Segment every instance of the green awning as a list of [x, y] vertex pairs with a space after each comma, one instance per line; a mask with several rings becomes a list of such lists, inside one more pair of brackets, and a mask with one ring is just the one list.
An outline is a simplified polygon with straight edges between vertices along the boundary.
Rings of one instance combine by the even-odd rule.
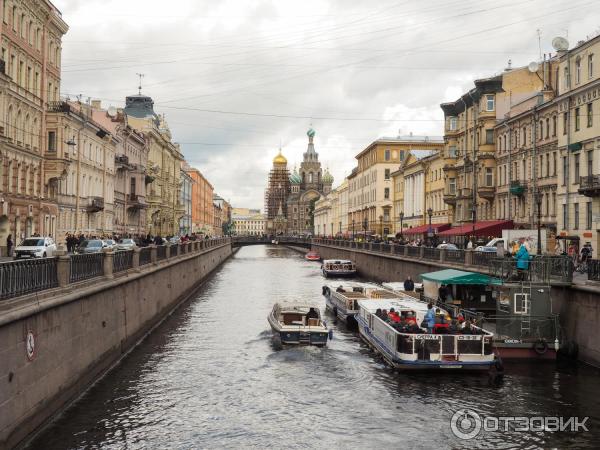
[[446, 284], [481, 285], [502, 285], [502, 280], [482, 274], [451, 269], [447, 269], [439, 271], [422, 274], [421, 279]]

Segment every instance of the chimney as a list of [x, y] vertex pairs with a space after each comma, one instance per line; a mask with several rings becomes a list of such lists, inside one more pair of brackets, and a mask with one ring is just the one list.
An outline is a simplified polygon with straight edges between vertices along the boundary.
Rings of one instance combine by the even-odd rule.
[[92, 109], [96, 110], [100, 110], [101, 108], [101, 100], [92, 100], [91, 103]]

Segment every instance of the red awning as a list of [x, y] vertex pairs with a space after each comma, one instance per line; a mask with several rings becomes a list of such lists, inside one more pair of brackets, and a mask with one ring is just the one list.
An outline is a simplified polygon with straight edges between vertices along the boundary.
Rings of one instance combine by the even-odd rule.
[[[403, 230], [402, 235], [414, 235], [428, 233], [429, 231], [429, 224], [425, 224], [427, 225], [422, 225], [415, 227]], [[431, 230], [435, 233], [439, 233], [450, 228], [451, 225], [447, 223], [443, 224], [435, 223], [431, 223]]]
[[475, 230], [473, 230], [473, 224], [470, 223], [448, 229], [439, 233], [440, 236], [468, 236], [472, 235], [477, 236], [500, 236], [503, 229], [513, 229], [513, 220], [498, 220], [496, 221], [480, 221], [475, 223]]

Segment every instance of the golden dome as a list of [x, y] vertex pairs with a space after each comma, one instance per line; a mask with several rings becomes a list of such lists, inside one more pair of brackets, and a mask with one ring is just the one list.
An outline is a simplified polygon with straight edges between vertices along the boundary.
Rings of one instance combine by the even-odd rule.
[[287, 164], [287, 160], [282, 154], [280, 148], [278, 155], [273, 159], [273, 163], [276, 164]]

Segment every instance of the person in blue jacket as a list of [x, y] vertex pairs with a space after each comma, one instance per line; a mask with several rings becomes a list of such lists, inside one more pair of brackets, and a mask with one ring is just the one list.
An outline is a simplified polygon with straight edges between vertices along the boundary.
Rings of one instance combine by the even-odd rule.
[[529, 267], [529, 263], [530, 257], [529, 253], [524, 243], [523, 238], [520, 241], [520, 246], [518, 251], [515, 256], [516, 260], [517, 260], [516, 264], [517, 270], [520, 274], [520, 278], [523, 279], [524, 271], [527, 271]]
[[427, 326], [428, 332], [431, 334], [435, 325], [435, 311], [432, 303], [428, 303], [428, 310], [424, 318], [424, 321]]

